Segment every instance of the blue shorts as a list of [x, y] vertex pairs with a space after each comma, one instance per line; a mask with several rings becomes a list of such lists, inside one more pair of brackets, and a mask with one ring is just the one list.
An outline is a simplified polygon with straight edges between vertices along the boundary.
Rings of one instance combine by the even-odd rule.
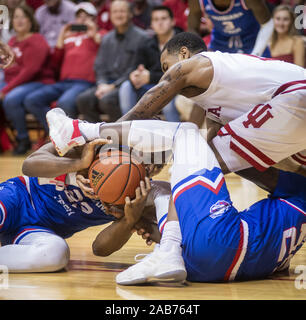
[[175, 185], [172, 191], [173, 198], [179, 219], [182, 236], [182, 246], [184, 259], [189, 281], [223, 281], [229, 267], [233, 261], [239, 246], [240, 237], [240, 219], [237, 211], [232, 204], [221, 169], [215, 167], [212, 171], [206, 170], [202, 173], [191, 175]]
[[18, 244], [21, 239], [31, 232], [45, 232], [54, 233], [53, 231], [43, 226], [39, 223], [39, 219], [36, 212], [33, 207], [31, 200], [26, 188], [22, 183], [18, 177], [17, 177], [0, 184], [0, 239], [1, 245]]

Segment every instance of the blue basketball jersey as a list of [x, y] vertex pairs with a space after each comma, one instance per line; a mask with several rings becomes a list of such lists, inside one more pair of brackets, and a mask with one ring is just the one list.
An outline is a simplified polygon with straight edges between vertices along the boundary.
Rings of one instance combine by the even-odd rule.
[[100, 225], [107, 223], [114, 220], [113, 216], [105, 214], [102, 203], [85, 197], [80, 188], [72, 184], [67, 184], [68, 174], [54, 179], [38, 178], [22, 176], [10, 179], [0, 185], [0, 237], [2, 244], [12, 242], [17, 233], [26, 226], [29, 230], [32, 226], [44, 228], [64, 238], [70, 237], [75, 233], [91, 226]]
[[260, 28], [260, 25], [254, 16], [251, 10], [248, 10], [243, 0], [232, 0], [228, 9], [224, 11], [219, 11], [214, 5], [212, 0], [199, 0], [204, 10], [212, 21], [214, 25], [210, 46], [213, 51], [217, 51], [233, 53], [243, 53], [250, 54], [252, 51], [255, 44], [256, 38]]
[[292, 257], [303, 244], [306, 239], [306, 178], [290, 173], [281, 172], [278, 185], [272, 196], [256, 203], [246, 210], [238, 212], [232, 204], [223, 175], [219, 167], [212, 170], [204, 169], [189, 176], [175, 185], [172, 189], [173, 198], [179, 219], [182, 233], [182, 242], [183, 256], [188, 275], [187, 279], [191, 281], [210, 282], [257, 279], [265, 277], [277, 270], [281, 270], [288, 267]]

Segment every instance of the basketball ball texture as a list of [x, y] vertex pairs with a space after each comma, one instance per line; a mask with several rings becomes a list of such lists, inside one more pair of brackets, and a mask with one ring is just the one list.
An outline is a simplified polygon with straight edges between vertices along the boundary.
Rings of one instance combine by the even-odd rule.
[[125, 204], [125, 199], [128, 195], [132, 200], [136, 196], [135, 192], [136, 188], [140, 186], [140, 181], [145, 179], [145, 166], [128, 152], [118, 150], [110, 149], [100, 153], [99, 158], [94, 161], [90, 167], [88, 174], [91, 186], [101, 201], [111, 204], [120, 205]]

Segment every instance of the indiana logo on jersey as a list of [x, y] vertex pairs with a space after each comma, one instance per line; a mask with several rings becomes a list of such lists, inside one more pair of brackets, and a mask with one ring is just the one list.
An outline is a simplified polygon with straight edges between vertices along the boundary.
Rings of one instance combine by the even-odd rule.
[[222, 215], [226, 212], [228, 211], [231, 206], [232, 205], [228, 202], [224, 200], [218, 200], [215, 204], [211, 206], [210, 211], [210, 217], [213, 219]]

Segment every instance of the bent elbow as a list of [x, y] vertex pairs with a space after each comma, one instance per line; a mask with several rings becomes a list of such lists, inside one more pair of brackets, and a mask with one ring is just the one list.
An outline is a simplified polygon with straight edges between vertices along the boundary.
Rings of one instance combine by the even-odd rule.
[[32, 176], [31, 163], [31, 161], [27, 159], [25, 160], [24, 161], [22, 165], [22, 173], [27, 176]]
[[109, 256], [112, 252], [105, 250], [104, 250], [103, 246], [97, 246], [94, 241], [94, 243], [92, 245], [92, 251], [95, 256], [98, 256], [105, 257]]

